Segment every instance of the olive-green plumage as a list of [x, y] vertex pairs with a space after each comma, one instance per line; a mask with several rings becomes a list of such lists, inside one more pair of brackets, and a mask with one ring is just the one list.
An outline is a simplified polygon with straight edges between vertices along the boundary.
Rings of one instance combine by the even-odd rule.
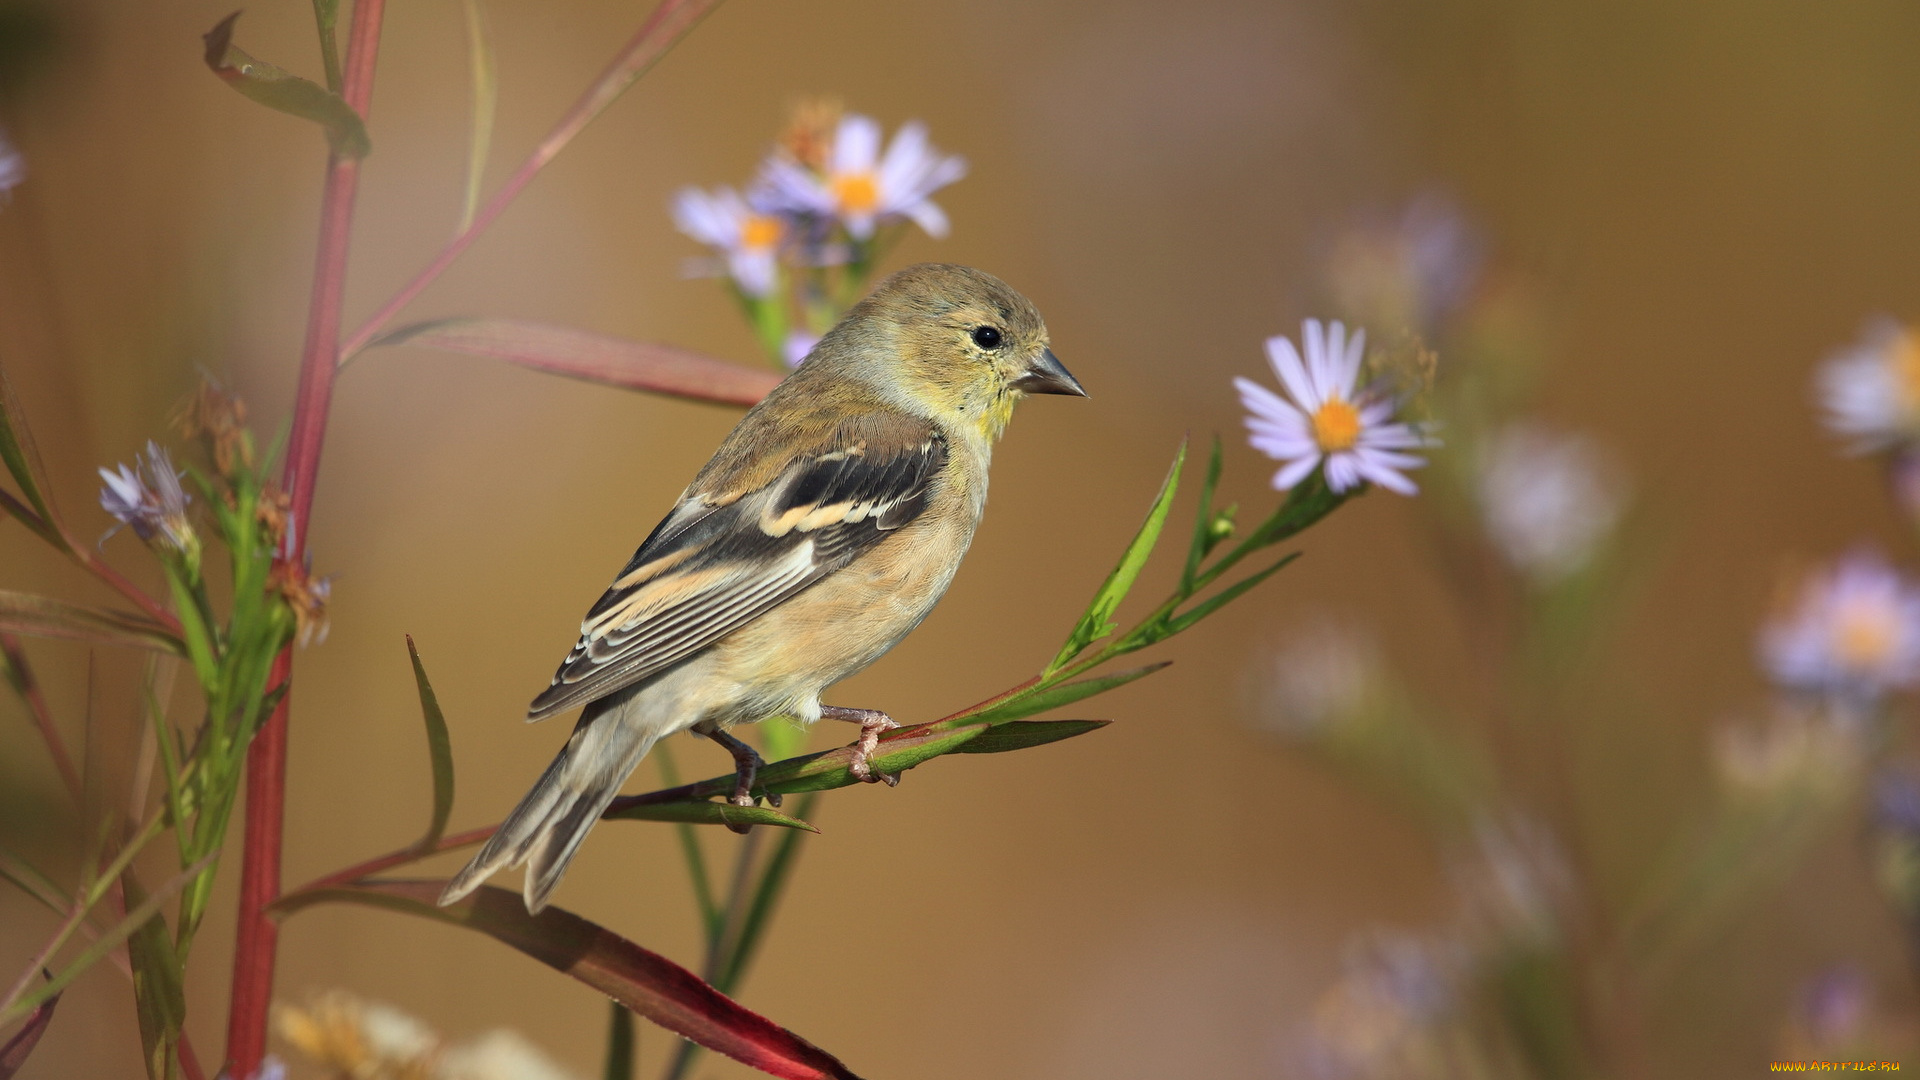
[[528, 863], [524, 892], [529, 911], [543, 907], [585, 834], [657, 739], [693, 727], [712, 732], [774, 716], [819, 720], [823, 690], [875, 661], [923, 620], [949, 584], [984, 512], [991, 449], [1020, 398], [1029, 393], [1084, 394], [1050, 351], [1047, 328], [1030, 302], [995, 277], [964, 267], [924, 263], [890, 276], [823, 337], [803, 365], [746, 414], [583, 621], [581, 637], [528, 714], [534, 720], [585, 705], [569, 742], [483, 850], [447, 887], [442, 904], [464, 896], [499, 868]]

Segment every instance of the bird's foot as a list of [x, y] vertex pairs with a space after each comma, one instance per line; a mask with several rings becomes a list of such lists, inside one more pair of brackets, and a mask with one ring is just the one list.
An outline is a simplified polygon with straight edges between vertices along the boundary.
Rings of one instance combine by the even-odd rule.
[[876, 749], [881, 733], [901, 726], [884, 712], [876, 710], [823, 706], [821, 710], [822, 718], [857, 723], [861, 728], [861, 734], [854, 747], [854, 755], [849, 767], [855, 777], [866, 783], [884, 782], [890, 786], [898, 786], [899, 774], [877, 774], [871, 771], [869, 760]]
[[[751, 793], [758, 771], [766, 762], [753, 747], [723, 730], [716, 727], [696, 729], [702, 734], [726, 748], [734, 759], [736, 771], [736, 784], [728, 802], [734, 806], [753, 807], [757, 801]], [[735, 833], [745, 834], [751, 830], [751, 824], [730, 824], [726, 826]], [[783, 799], [777, 794], [768, 794], [767, 801], [773, 807], [780, 807]]]

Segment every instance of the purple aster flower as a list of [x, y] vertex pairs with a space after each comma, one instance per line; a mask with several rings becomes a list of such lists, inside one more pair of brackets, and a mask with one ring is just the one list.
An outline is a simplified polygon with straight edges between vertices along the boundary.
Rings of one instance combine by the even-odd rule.
[[1327, 483], [1334, 492], [1345, 492], [1370, 482], [1407, 496], [1418, 490], [1402, 471], [1426, 464], [1424, 459], [1406, 452], [1430, 445], [1432, 441], [1412, 424], [1392, 421], [1399, 402], [1390, 394], [1375, 388], [1357, 388], [1364, 351], [1364, 330], [1357, 330], [1350, 336], [1339, 320], [1324, 327], [1317, 319], [1303, 322], [1304, 358], [1289, 339], [1280, 335], [1267, 340], [1269, 360], [1287, 396], [1283, 397], [1246, 377], [1233, 380], [1250, 415], [1246, 419], [1252, 446], [1284, 464], [1271, 481], [1278, 491], [1294, 487], [1323, 465]]
[[1891, 690], [1909, 688], [1920, 682], [1920, 589], [1873, 551], [1858, 551], [1846, 557], [1829, 572], [1816, 575], [1805, 584], [1793, 612], [1769, 624], [1762, 632], [1759, 650], [1773, 680], [1789, 688], [1873, 700]]
[[777, 285], [779, 248], [787, 233], [787, 223], [776, 214], [755, 209], [754, 201], [743, 197], [730, 187], [722, 187], [711, 193], [690, 186], [677, 194], [673, 207], [674, 224], [685, 234], [716, 249], [725, 266], [725, 272], [746, 295], [759, 299], [771, 295]]
[[947, 216], [930, 198], [934, 192], [964, 177], [968, 167], [961, 157], [939, 153], [929, 143], [925, 126], [917, 121], [903, 125], [882, 154], [882, 128], [873, 118], [851, 113], [841, 118], [820, 171], [777, 157], [766, 164], [762, 179], [773, 199], [792, 212], [837, 218], [856, 241], [870, 240], [877, 226], [902, 219], [912, 220], [935, 238], [947, 235]]
[[149, 440], [143, 458], [136, 458], [135, 466], [117, 465], [116, 470], [98, 469], [104, 484], [100, 494], [101, 507], [146, 542], [158, 542], [177, 551], [186, 551], [197, 542], [185, 515], [189, 500], [166, 450]]
[[1851, 452], [1868, 453], [1892, 447], [1920, 435], [1920, 341], [1912, 330], [1884, 316], [1868, 322], [1855, 344], [1832, 355], [1818, 370], [1815, 381], [1829, 431], [1849, 441]]

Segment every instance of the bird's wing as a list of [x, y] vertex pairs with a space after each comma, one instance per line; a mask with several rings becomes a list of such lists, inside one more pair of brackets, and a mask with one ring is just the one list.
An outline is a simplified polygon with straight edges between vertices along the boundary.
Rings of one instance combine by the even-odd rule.
[[617, 691], [685, 659], [845, 565], [920, 514], [927, 504], [931, 485], [947, 460], [947, 442], [930, 423], [896, 417], [849, 420], [813, 452], [796, 454], [771, 482], [751, 492], [690, 491], [651, 535], [583, 620], [581, 637], [560, 666], [551, 683], [530, 705], [528, 719], [535, 721]]

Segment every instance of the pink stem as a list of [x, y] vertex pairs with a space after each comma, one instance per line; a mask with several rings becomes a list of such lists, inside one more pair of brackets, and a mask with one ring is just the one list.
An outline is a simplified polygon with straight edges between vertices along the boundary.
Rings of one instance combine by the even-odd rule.
[[[256, 1074], [264, 1057], [278, 929], [265, 910], [280, 893], [288, 712], [288, 699], [285, 695], [249, 746], [244, 840], [226, 1075], [245, 1080]], [[323, 197], [316, 266], [293, 423], [283, 481], [291, 499], [291, 559], [304, 562], [315, 483], [338, 363], [342, 300], [360, 161], [336, 153], [330, 156]], [[364, 118], [368, 115], [385, 0], [356, 0], [346, 55], [341, 96]], [[282, 687], [291, 675], [291, 647], [276, 657], [271, 683]]]
[[572, 139], [716, 5], [720, 0], [664, 0], [606, 69], [463, 230], [454, 236], [427, 265], [346, 339], [339, 356], [350, 357], [364, 349], [392, 318], [435, 280], [491, 226], [543, 168], [567, 146]]
[[29, 665], [20, 638], [11, 634], [0, 634], [0, 649], [18, 679], [20, 690], [39, 729], [57, 768], [72, 798], [78, 803], [84, 801], [84, 790], [80, 776], [54, 723], [51, 712]]

